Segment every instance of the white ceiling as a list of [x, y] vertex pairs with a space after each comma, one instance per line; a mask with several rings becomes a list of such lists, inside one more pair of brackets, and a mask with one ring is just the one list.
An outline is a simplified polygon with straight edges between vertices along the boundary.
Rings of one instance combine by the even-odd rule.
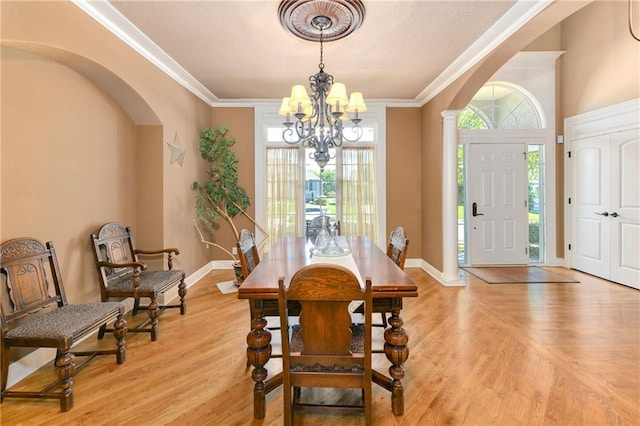
[[[118, 0], [93, 2], [73, 1], [211, 105], [227, 103], [273, 101], [288, 95], [292, 84], [307, 84], [308, 77], [318, 71], [319, 43], [301, 40], [281, 28], [278, 13], [279, 0], [129, 1]], [[550, 1], [512, 0], [451, 0], [445, 1], [423, 0], [362, 0], [367, 11], [361, 28], [347, 38], [324, 44], [325, 71], [333, 75], [335, 80], [346, 84], [348, 91], [362, 91], [366, 99], [397, 103], [423, 104], [455, 78], [484, 56], [496, 45], [546, 6]]]

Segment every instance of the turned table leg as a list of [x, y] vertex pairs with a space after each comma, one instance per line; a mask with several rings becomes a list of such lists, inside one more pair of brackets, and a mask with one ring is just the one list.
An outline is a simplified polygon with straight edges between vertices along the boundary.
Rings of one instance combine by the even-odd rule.
[[263, 367], [268, 361], [271, 355], [272, 350], [271, 343], [271, 334], [269, 330], [265, 328], [267, 322], [264, 316], [264, 312], [262, 300], [250, 300], [251, 312], [252, 316], [251, 323], [251, 330], [247, 336], [247, 359], [250, 364], [254, 366], [252, 373], [252, 378], [255, 382], [254, 389], [254, 418], [261, 419], [265, 418], [266, 400], [265, 396], [267, 392], [265, 384], [265, 380], [267, 376], [267, 370]]
[[392, 364], [389, 368], [389, 373], [392, 379], [391, 384], [391, 399], [393, 415], [399, 416], [404, 414], [404, 389], [401, 380], [404, 376], [403, 364], [408, 358], [409, 354], [409, 350], [407, 346], [408, 340], [408, 336], [406, 332], [402, 327], [404, 323], [400, 316], [401, 303], [401, 299], [392, 299], [391, 316], [388, 321], [390, 327], [385, 330], [384, 335], [385, 340], [384, 351], [387, 358]]

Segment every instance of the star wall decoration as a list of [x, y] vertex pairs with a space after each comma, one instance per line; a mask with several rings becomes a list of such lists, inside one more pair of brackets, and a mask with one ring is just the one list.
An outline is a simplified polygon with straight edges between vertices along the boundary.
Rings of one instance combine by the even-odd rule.
[[185, 154], [185, 150], [182, 146], [178, 137], [177, 131], [174, 138], [174, 141], [167, 144], [171, 152], [171, 157], [170, 164], [179, 163], [182, 167]]

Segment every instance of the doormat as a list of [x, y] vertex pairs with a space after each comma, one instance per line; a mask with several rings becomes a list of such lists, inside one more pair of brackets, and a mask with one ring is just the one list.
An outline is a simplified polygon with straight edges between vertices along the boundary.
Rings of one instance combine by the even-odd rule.
[[233, 281], [226, 281], [224, 282], [220, 282], [216, 284], [219, 290], [222, 294], [226, 294], [233, 293], [238, 291], [238, 287], [235, 285]]
[[466, 267], [461, 269], [463, 269], [489, 284], [526, 283], [578, 283], [579, 281], [572, 279], [561, 274], [537, 267]]

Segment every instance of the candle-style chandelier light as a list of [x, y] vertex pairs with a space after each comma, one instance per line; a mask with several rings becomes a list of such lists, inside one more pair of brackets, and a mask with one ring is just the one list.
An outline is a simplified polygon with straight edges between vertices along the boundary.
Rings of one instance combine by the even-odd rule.
[[[306, 148], [314, 149], [310, 156], [322, 170], [335, 155], [329, 150], [341, 147], [344, 141], [353, 142], [357, 141], [362, 137], [361, 119], [358, 115], [367, 109], [361, 92], [354, 92], [348, 97], [345, 85], [334, 81], [333, 76], [324, 71], [323, 54], [323, 43], [345, 37], [360, 26], [364, 17], [364, 7], [360, 0], [287, 0], [280, 3], [279, 12], [282, 25], [295, 35], [307, 40], [318, 40], [320, 44], [319, 72], [309, 77], [311, 97], [304, 86], [299, 84], [293, 86], [289, 97], [283, 97], [279, 113], [286, 117], [283, 126], [283, 140], [290, 144], [300, 144]], [[350, 129], [350, 136], [345, 135], [345, 129]], [[351, 121], [351, 126], [345, 127], [346, 122]]]

